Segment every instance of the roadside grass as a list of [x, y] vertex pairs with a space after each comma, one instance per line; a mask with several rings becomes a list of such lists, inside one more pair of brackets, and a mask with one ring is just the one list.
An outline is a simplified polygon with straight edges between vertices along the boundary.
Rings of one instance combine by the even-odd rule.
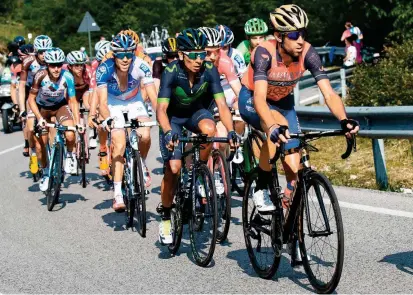
[[[313, 145], [320, 150], [318, 153], [314, 152], [310, 153], [310, 162], [313, 167], [327, 176], [332, 182], [335, 185], [363, 188], [379, 189], [376, 183], [374, 163], [371, 139], [359, 137], [357, 139], [357, 152], [352, 154], [347, 160], [341, 160], [341, 154], [345, 152], [346, 144], [345, 139], [340, 137], [334, 137], [332, 138], [323, 138], [313, 142]], [[389, 180], [389, 190], [398, 191], [402, 188], [413, 188], [413, 143], [408, 140], [390, 139], [384, 141], [387, 172]]]
[[13, 40], [15, 36], [20, 35], [26, 38], [27, 38], [27, 34], [28, 32], [24, 25], [20, 23], [0, 17], [0, 44], [2, 45], [6, 48], [8, 42]]

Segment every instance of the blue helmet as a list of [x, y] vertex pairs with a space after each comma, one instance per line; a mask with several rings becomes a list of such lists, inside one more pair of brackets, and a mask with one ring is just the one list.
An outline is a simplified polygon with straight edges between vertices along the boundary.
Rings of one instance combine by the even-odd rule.
[[116, 35], [111, 42], [111, 49], [113, 52], [124, 51], [132, 51], [136, 49], [136, 44], [134, 40], [128, 35], [120, 33], [121, 34]]
[[197, 29], [189, 28], [184, 30], [176, 37], [177, 41], [178, 49], [182, 51], [193, 50], [199, 50], [204, 49], [207, 45], [207, 39], [203, 32]]
[[234, 40], [234, 35], [230, 28], [224, 25], [217, 25], [216, 24], [215, 29], [218, 30], [221, 36], [221, 46], [224, 46], [232, 44]]

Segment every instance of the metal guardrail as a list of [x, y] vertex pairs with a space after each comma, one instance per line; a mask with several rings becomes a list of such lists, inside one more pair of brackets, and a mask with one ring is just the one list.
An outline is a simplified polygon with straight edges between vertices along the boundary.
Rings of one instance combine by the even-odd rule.
[[[360, 131], [358, 135], [372, 139], [374, 160], [376, 177], [376, 181], [380, 188], [384, 189], [388, 189], [388, 179], [385, 158], [383, 138], [408, 139], [413, 139], [413, 106], [405, 106], [401, 107], [347, 107], [346, 110], [348, 117], [359, 121], [360, 125]], [[340, 124], [327, 107], [295, 107], [299, 118], [301, 129], [304, 131], [319, 131], [335, 129], [341, 129]]]

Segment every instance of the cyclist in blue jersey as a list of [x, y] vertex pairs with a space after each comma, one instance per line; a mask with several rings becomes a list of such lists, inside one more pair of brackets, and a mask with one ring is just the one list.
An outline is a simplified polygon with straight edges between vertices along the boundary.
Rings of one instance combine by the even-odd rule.
[[[28, 102], [31, 110], [37, 119], [39, 128], [44, 128], [46, 123], [50, 123], [52, 117], [56, 117], [56, 122], [65, 126], [77, 126], [80, 132], [84, 131], [84, 127], [79, 125], [79, 105], [76, 99], [76, 95], [74, 85], [74, 79], [71, 73], [61, 69], [65, 60], [65, 56], [62, 50], [58, 48], [53, 48], [46, 51], [44, 55], [44, 59], [48, 67], [37, 72], [33, 79], [33, 83], [29, 93]], [[48, 134], [47, 130], [43, 130], [42, 134], [39, 138], [35, 137], [36, 153], [43, 170], [43, 176], [39, 186], [41, 191], [46, 191], [48, 187], [49, 175], [49, 169], [47, 169], [46, 144], [48, 141]], [[67, 149], [65, 168], [65, 173], [77, 174], [77, 162], [75, 156], [75, 133], [68, 130], [65, 134]]]
[[[181, 167], [181, 151], [178, 147], [174, 150], [173, 136], [181, 134], [183, 127], [194, 133], [202, 133], [213, 137], [216, 132], [216, 126], [212, 115], [207, 109], [211, 102], [215, 100], [222, 122], [227, 129], [232, 149], [236, 140], [236, 134], [233, 128], [232, 116], [227, 106], [220, 80], [220, 75], [212, 63], [204, 61], [207, 55], [205, 49], [207, 42], [205, 35], [197, 29], [186, 29], [177, 36], [177, 41], [179, 60], [168, 63], [162, 75], [160, 91], [158, 97], [157, 117], [161, 128], [160, 139], [160, 147], [165, 166], [165, 173], [161, 187], [161, 195], [163, 211], [159, 229], [159, 239], [162, 244], [172, 244], [170, 213], [173, 200], [173, 194]], [[207, 144], [200, 154], [201, 161], [207, 162], [212, 146]]]
[[[142, 82], [152, 103], [152, 107], [156, 109], [156, 90], [153, 81], [151, 69], [149, 64], [134, 54], [136, 47], [136, 43], [130, 36], [120, 33], [111, 41], [111, 49], [113, 53], [113, 57], [109, 58], [98, 67], [96, 73], [97, 94], [99, 99], [99, 110], [104, 119], [103, 126], [111, 125], [112, 129], [111, 134], [113, 147], [112, 160], [114, 187], [114, 192], [113, 209], [117, 212], [125, 211], [125, 206], [122, 191], [123, 165], [123, 156], [125, 151], [126, 139], [123, 130], [125, 122], [123, 113], [128, 112], [128, 119], [139, 119], [139, 121], [150, 121], [141, 93], [141, 82]], [[150, 146], [150, 130], [148, 126], [144, 128], [139, 128], [138, 132], [141, 136], [139, 143], [139, 150], [143, 160], [146, 187], [150, 185], [149, 171], [145, 162]]]

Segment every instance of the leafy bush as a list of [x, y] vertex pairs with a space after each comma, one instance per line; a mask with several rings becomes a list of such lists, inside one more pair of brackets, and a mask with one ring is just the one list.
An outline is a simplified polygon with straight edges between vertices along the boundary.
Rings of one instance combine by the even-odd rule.
[[353, 76], [350, 81], [353, 86], [349, 91], [350, 97], [347, 102], [348, 105], [359, 106], [388, 106], [413, 105], [413, 39], [405, 41], [402, 45], [397, 45], [385, 49], [386, 58], [383, 58], [376, 66], [366, 65], [359, 66], [353, 71]]

